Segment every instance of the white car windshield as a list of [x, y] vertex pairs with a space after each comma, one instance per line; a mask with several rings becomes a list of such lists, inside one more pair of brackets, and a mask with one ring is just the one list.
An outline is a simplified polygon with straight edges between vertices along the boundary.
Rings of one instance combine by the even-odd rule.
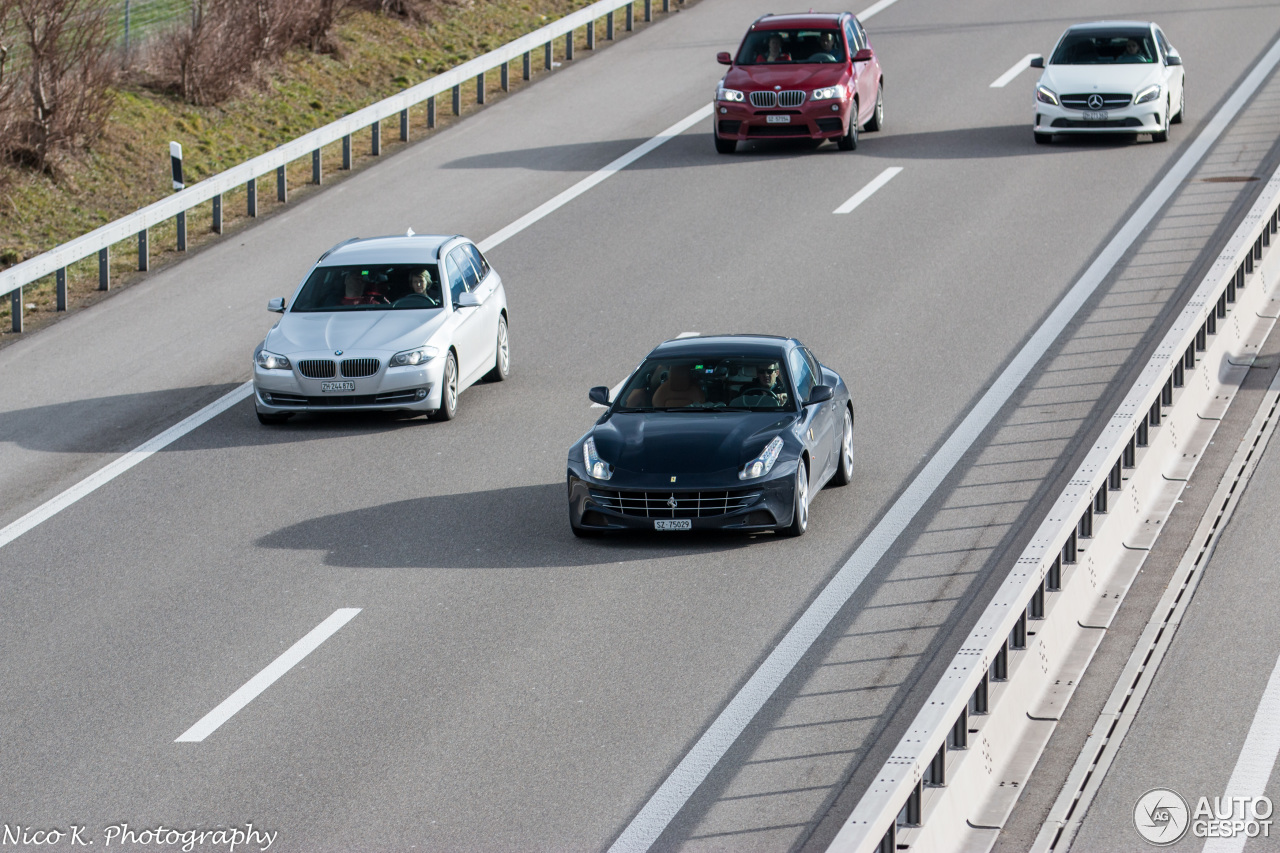
[[617, 398], [615, 411], [629, 412], [715, 409], [761, 411], [794, 410], [784, 360], [768, 356], [738, 357], [705, 356], [701, 357], [659, 357], [646, 360], [632, 377]]
[[434, 264], [410, 263], [411, 264], [341, 265], [316, 267], [308, 278], [290, 310], [297, 312], [311, 312], [425, 309], [441, 308], [442, 294], [438, 270]]
[[1129, 30], [1069, 32], [1065, 35], [1052, 56], [1049, 64], [1080, 65], [1148, 64], [1158, 62], [1158, 54], [1149, 30]]
[[738, 65], [794, 64], [799, 63], [834, 63], [842, 61], [845, 57], [844, 43], [839, 30], [793, 29], [755, 31], [748, 35], [738, 56]]

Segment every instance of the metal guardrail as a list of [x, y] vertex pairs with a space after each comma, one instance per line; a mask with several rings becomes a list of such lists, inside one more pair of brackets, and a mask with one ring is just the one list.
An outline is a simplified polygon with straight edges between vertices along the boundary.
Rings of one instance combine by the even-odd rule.
[[828, 853], [881, 853], [908, 846], [913, 851], [988, 850], [1016, 800], [1114, 614], [1267, 334], [1280, 314], [1280, 296], [1273, 293], [1280, 266], [1280, 253], [1269, 253], [1266, 272], [1259, 265], [1280, 229], [1280, 173], [1278, 169], [1191, 298], [1037, 531], [889, 758], [828, 848]]
[[[22, 288], [52, 274], [56, 276], [57, 311], [67, 308], [67, 266], [98, 254], [99, 290], [110, 289], [110, 247], [137, 236], [139, 271], [148, 269], [148, 229], [172, 218], [176, 220], [178, 251], [187, 249], [186, 212], [200, 204], [212, 202], [213, 232], [222, 233], [222, 195], [243, 185], [247, 190], [247, 213], [252, 217], [257, 215], [257, 180], [275, 171], [278, 201], [287, 201], [286, 165], [311, 154], [313, 184], [322, 183], [321, 149], [325, 146], [342, 140], [343, 169], [351, 168], [353, 134], [369, 127], [373, 155], [381, 154], [381, 122], [399, 114], [401, 141], [409, 141], [409, 108], [427, 102], [429, 128], [435, 125], [435, 97], [451, 91], [453, 114], [461, 114], [461, 86], [475, 80], [477, 104], [484, 104], [486, 73], [500, 66], [502, 90], [508, 89], [511, 63], [521, 58], [523, 80], [531, 79], [533, 54], [541, 49], [545, 69], [552, 69], [555, 40], [564, 37], [564, 58], [573, 59], [575, 30], [586, 27], [588, 50], [595, 47], [597, 22], [602, 18], [606, 21], [605, 40], [614, 39], [615, 12], [625, 7], [625, 31], [633, 29], [636, 5], [643, 5], [643, 22], [652, 21], [654, 0], [599, 0], [593, 4], [441, 74], [326, 125], [37, 256], [0, 271], [0, 297], [11, 294], [13, 331], [22, 331]], [[663, 12], [669, 12], [672, 0], [660, 0]]]

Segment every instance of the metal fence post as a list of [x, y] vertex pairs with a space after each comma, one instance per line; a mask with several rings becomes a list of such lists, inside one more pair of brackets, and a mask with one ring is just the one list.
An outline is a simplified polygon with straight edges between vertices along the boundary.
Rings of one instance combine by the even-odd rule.
[[586, 28], [586, 48], [593, 51], [595, 47], [595, 40], [596, 22], [594, 21], [589, 22]]
[[476, 77], [476, 103], [482, 106], [485, 102], [485, 95], [486, 75], [482, 73]]
[[670, 12], [670, 0], [663, 0], [663, 13], [665, 14]]
[[553, 43], [549, 41], [544, 47], [544, 62], [545, 70], [549, 71], [552, 70], [553, 64]]
[[62, 267], [57, 270], [55, 275], [56, 287], [56, 310], [62, 312], [67, 310], [67, 276], [65, 267]]
[[506, 62], [501, 66], [500, 73], [500, 84], [502, 91], [507, 92], [510, 88], [510, 62]]
[[531, 79], [531, 51], [526, 51], [523, 55], [522, 70], [523, 80], [527, 81]]
[[148, 229], [143, 229], [137, 234], [138, 250], [138, 271], [147, 271], [149, 268], [149, 238]]
[[434, 129], [436, 125], [436, 101], [435, 96], [430, 96], [427, 101], [427, 125], [428, 129]]
[[109, 291], [110, 285], [109, 247], [104, 247], [98, 252], [99, 270], [99, 284], [98, 289], [101, 291]]
[[409, 142], [409, 112], [407, 108], [400, 111], [400, 142]]
[[625, 30], [629, 32], [633, 31], [634, 23], [634, 5], [629, 3], [626, 7], [625, 18]]
[[276, 178], [277, 200], [281, 203], [286, 203], [288, 194], [287, 185], [287, 179], [285, 165], [280, 165], [276, 171]]
[[455, 85], [452, 90], [452, 105], [453, 115], [457, 116], [460, 115], [461, 105], [460, 85]]
[[12, 331], [20, 334], [23, 330], [23, 288], [19, 287], [11, 292], [11, 305]]
[[644, 21], [647, 23], [652, 21], [652, 0], [644, 0]]
[[177, 251], [186, 251], [187, 247], [187, 238], [186, 215], [186, 211], [181, 211], [176, 215], [175, 220], [177, 244]]
[[247, 215], [253, 217], [257, 217], [257, 204], [256, 179], [252, 179], [246, 184], [247, 192]]
[[614, 40], [614, 12], [610, 11], [606, 17], [606, 40]]
[[374, 156], [380, 156], [381, 152], [381, 126], [380, 121], [375, 121], [371, 126], [371, 154]]
[[318, 148], [312, 152], [312, 183], [319, 186], [322, 182], [322, 169], [321, 150]]
[[212, 231], [221, 235], [223, 231], [222, 204], [223, 200], [222, 194], [218, 194], [213, 197], [212, 202]]
[[352, 138], [350, 134], [345, 134], [342, 140], [342, 170], [350, 170], [352, 167]]
[[574, 57], [573, 53], [574, 49], [574, 34], [572, 30], [565, 34], [565, 57], [567, 61], [571, 61]]

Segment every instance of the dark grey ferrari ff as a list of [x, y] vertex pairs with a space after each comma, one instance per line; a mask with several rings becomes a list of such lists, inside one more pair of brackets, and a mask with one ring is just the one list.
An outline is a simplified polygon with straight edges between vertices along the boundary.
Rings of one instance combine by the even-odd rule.
[[821, 364], [805, 346], [793, 339], [760, 335], [729, 335], [674, 339], [657, 346], [622, 386], [615, 400], [606, 386], [591, 388], [590, 399], [609, 408], [569, 452], [567, 481], [571, 528], [581, 537], [617, 530], [688, 531], [702, 529], [779, 532], [797, 536], [806, 532], [810, 498], [829, 481], [845, 486], [852, 478], [854, 416], [847, 386], [836, 372]]

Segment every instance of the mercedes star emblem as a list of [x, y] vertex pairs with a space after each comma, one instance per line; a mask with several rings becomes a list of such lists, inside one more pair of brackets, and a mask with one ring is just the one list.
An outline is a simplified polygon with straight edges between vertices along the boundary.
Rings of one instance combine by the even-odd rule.
[[1087, 103], [1090, 109], [1097, 110], [1101, 108], [1104, 102], [1102, 97], [1097, 94], [1092, 94], [1087, 98]]

